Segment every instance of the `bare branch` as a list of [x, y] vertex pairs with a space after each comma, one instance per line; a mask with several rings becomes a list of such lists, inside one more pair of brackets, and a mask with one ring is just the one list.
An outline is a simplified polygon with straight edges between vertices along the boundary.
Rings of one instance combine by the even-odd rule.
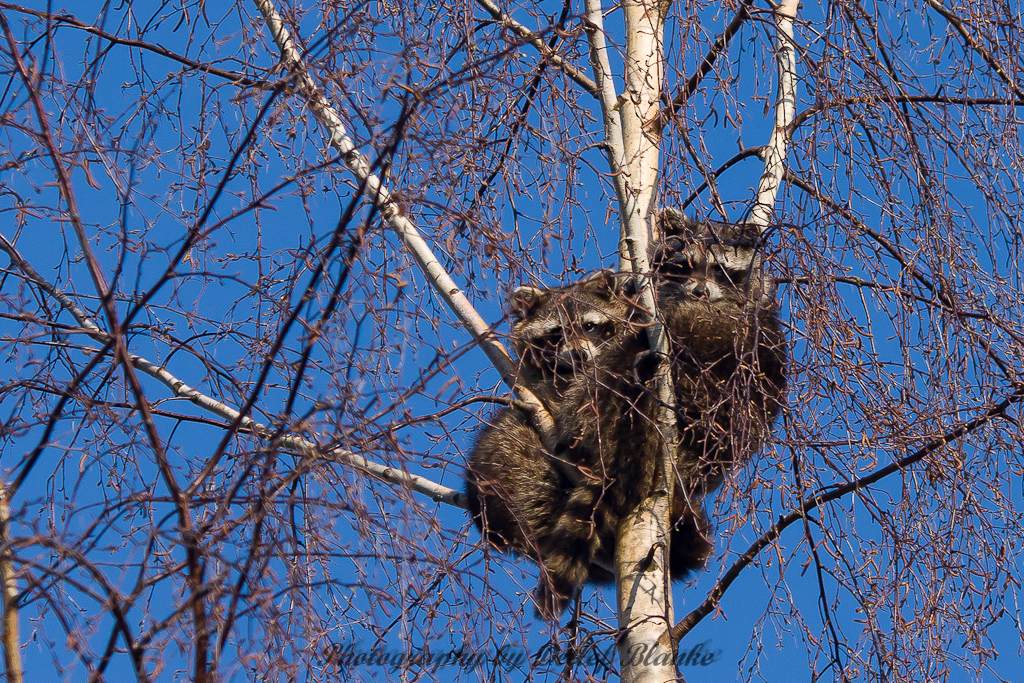
[[[206, 609], [200, 597], [203, 581], [203, 566], [200, 560], [188, 503], [176, 481], [149, 409], [148, 402], [143, 392], [121, 333], [117, 312], [113, 305], [112, 293], [100, 264], [92, 251], [78, 205], [69, 173], [52, 130], [37, 86], [21, 59], [19, 47], [11, 31], [5, 15], [0, 12], [0, 24], [7, 41], [14, 66], [26, 88], [39, 124], [38, 136], [50, 157], [68, 219], [74, 230], [81, 252], [102, 305], [110, 330], [116, 360], [123, 368], [125, 377], [136, 400], [143, 426], [156, 458], [161, 477], [175, 503], [180, 531], [189, 562], [187, 580], [190, 590], [195, 597], [193, 611], [195, 642], [193, 675], [196, 683], [206, 683], [210, 674], [208, 667], [208, 635], [206, 623]], [[21, 482], [29, 470], [27, 466], [15, 483]]]
[[[924, 273], [894, 244], [884, 236], [860, 221], [849, 207], [840, 204], [812, 186], [787, 167], [785, 174], [786, 181], [809, 194], [822, 204], [832, 210], [840, 213], [849, 220], [854, 227], [868, 236], [883, 249], [918, 283], [932, 293], [948, 310], [956, 312], [960, 318], [979, 317], [959, 314], [961, 309], [942, 288], [938, 286]], [[970, 326], [965, 325], [966, 330], [985, 351], [987, 356], [999, 367], [1008, 380], [1015, 382], [1020, 373], [1009, 366], [992, 347], [991, 343]], [[1018, 334], [1015, 328], [990, 316], [984, 318], [995, 326], [1004, 330], [1014, 337]]]
[[401, 209], [379, 177], [373, 173], [367, 161], [355, 146], [340, 116], [317, 86], [303, 65], [302, 58], [272, 0], [253, 0], [261, 12], [286, 65], [298, 82], [298, 87], [316, 118], [328, 130], [330, 145], [341, 154], [347, 167], [366, 185], [368, 194], [443, 301], [449, 306], [498, 370], [505, 382], [523, 402], [531, 406], [535, 425], [547, 444], [553, 443], [554, 422], [536, 396], [517, 379], [517, 368], [504, 347], [494, 336], [493, 332], [445, 270], [416, 226], [403, 214]]
[[709, 178], [691, 193], [681, 205], [680, 208], [684, 209], [697, 199], [703, 190], [711, 187], [711, 183], [733, 166], [738, 163], [752, 156], [761, 156], [764, 152], [765, 147], [754, 147], [745, 149], [735, 155], [711, 173]]
[[[396, 468], [380, 464], [345, 449], [335, 449], [325, 452], [317, 444], [295, 435], [281, 434], [277, 431], [246, 416], [242, 417], [237, 410], [200, 392], [179, 379], [167, 370], [136, 354], [129, 354], [129, 360], [134, 368], [156, 379], [166, 386], [174, 396], [185, 399], [204, 410], [219, 416], [232, 423], [238, 419], [240, 427], [262, 438], [271, 439], [279, 446], [296, 452], [311, 460], [343, 463], [367, 472], [380, 479], [421, 493], [436, 501], [464, 508], [465, 502], [462, 493], [419, 476], [410, 474]], [[26, 276], [59, 302], [83, 328], [94, 331], [89, 335], [100, 342], [109, 343], [109, 335], [98, 330], [95, 325], [67, 295], [40, 276], [4, 236], [0, 235], [0, 248], [10, 256], [12, 264], [25, 272]]]
[[264, 89], [272, 87], [267, 81], [260, 79], [253, 79], [241, 74], [196, 61], [172, 51], [163, 46], [149, 42], [124, 38], [107, 32], [81, 21], [71, 14], [64, 12], [58, 14], [34, 10], [10, 2], [0, 1], [0, 9], [8, 10], [30, 15], [51, 22], [79, 29], [103, 39], [113, 44], [136, 48], [154, 53], [177, 62], [191, 69], [223, 78], [235, 85]]
[[1024, 91], [1006, 70], [994, 57], [967, 29], [965, 22], [945, 7], [937, 0], [926, 0], [927, 4], [949, 22], [962, 37], [966, 45], [972, 49], [983, 58], [996, 73], [1010, 88], [1018, 98], [1024, 98]]
[[796, 54], [794, 44], [793, 23], [799, 9], [799, 0], [783, 0], [775, 11], [777, 29], [776, 58], [778, 66], [778, 85], [775, 109], [775, 125], [764, 156], [765, 168], [758, 187], [755, 203], [748, 221], [762, 231], [767, 228], [772, 217], [785, 166], [790, 126], [796, 111]]
[[696, 91], [702, 81], [712, 69], [719, 56], [724, 53], [731, 40], [750, 17], [750, 10], [753, 0], [745, 0], [722, 34], [718, 37], [702, 60], [697, 70], [687, 81], [668, 106], [663, 109], [663, 114], [669, 118], [677, 114], [682, 107]]
[[925, 104], [929, 103], [966, 106], [1005, 106], [1024, 107], [1024, 98], [964, 97], [941, 95], [888, 95], [879, 95], [844, 97], [818, 102], [796, 115], [790, 125], [790, 137], [802, 125], [808, 120], [818, 114], [829, 109], [846, 107], [857, 104]]
[[595, 98], [599, 96], [597, 84], [573, 66], [564, 60], [564, 58], [544, 43], [541, 35], [530, 30], [507, 14], [495, 3], [490, 0], [476, 0], [477, 3], [505, 28], [513, 33], [535, 48], [549, 64], [560, 70]]
[[954, 428], [942, 436], [928, 443], [915, 452], [878, 469], [870, 474], [850, 482], [836, 486], [827, 492], [817, 493], [803, 499], [798, 507], [783, 515], [758, 539], [739, 557], [713, 588], [704, 602], [672, 628], [673, 640], [679, 640], [689, 632], [720, 603], [722, 597], [744, 568], [750, 564], [760, 552], [778, 539], [786, 528], [806, 517], [807, 513], [825, 504], [866, 488], [892, 474], [902, 471], [948, 444], [973, 432], [1006, 413], [1011, 406], [1024, 401], [1024, 388], [1018, 388], [1002, 401], [986, 409], [983, 414]]

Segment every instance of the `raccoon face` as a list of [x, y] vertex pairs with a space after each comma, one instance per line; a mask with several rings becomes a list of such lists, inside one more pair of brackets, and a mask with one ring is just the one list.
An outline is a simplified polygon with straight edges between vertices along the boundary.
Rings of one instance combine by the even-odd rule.
[[626, 278], [604, 271], [573, 285], [558, 289], [542, 289], [526, 286], [515, 289], [509, 300], [510, 312], [513, 317], [512, 342], [518, 356], [526, 366], [539, 372], [542, 379], [550, 381], [568, 380], [601, 362], [602, 356], [617, 349], [628, 331], [634, 326], [629, 319], [636, 307], [631, 297], [631, 283]]
[[667, 236], [657, 248], [652, 257], [652, 269], [663, 277], [665, 283], [676, 288], [689, 297], [710, 303], [731, 302], [741, 306], [748, 301], [759, 302], [764, 306], [770, 305], [774, 296], [773, 286], [764, 277], [759, 246], [759, 236], [757, 230], [746, 226], [707, 222], [697, 222], [674, 210], [666, 209], [662, 216]]

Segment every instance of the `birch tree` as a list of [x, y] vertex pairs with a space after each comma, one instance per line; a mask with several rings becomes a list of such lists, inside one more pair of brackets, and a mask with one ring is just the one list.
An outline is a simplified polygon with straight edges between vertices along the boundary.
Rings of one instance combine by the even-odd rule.
[[[1011, 5], [800, 3], [528, 2], [251, 2], [0, 4], [5, 86], [2, 97], [0, 334], [7, 354], [0, 394], [0, 630], [6, 680], [408, 680], [668, 680], [819, 678], [898, 681], [1011, 678], [1019, 643], [1022, 438], [1021, 123], [1021, 17]], [[550, 445], [555, 424], [506, 351], [503, 297], [518, 284], [554, 287], [606, 266], [637, 275], [651, 349], [666, 349], [647, 261], [656, 211], [663, 206], [759, 228], [792, 348], [789, 397], [772, 444], [730, 477], [712, 502], [717, 551], [700, 577], [673, 585], [665, 574], [675, 413], [668, 367], [657, 374], [665, 461], [659, 482], [619, 531], [616, 591], [588, 585], [561, 624], [536, 621], [529, 597], [537, 566], [485, 546], [467, 520], [460, 478], [474, 435], [496, 406], [516, 405]]]

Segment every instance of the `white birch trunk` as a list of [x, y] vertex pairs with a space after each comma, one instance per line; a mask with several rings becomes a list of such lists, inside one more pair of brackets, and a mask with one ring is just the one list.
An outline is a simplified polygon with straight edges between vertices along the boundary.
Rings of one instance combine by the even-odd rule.
[[756, 200], [748, 222], [753, 224], [762, 232], [767, 228], [773, 213], [778, 193], [785, 170], [785, 163], [790, 132], [789, 127], [795, 115], [796, 107], [796, 58], [793, 25], [800, 4], [799, 0], [783, 0], [775, 11], [777, 32], [776, 57], [778, 68], [778, 85], [775, 109], [775, 125], [764, 155], [765, 167], [759, 183]]
[[8, 546], [10, 542], [9, 523], [9, 509], [5, 487], [0, 482], [0, 544], [3, 548], [0, 552], [0, 600], [2, 600], [2, 622], [0, 622], [0, 639], [4, 652], [6, 679], [9, 683], [23, 683], [23, 672], [20, 649], [18, 609], [16, 604], [17, 594], [12, 563]]
[[[663, 62], [663, 4], [649, 0], [629, 0], [625, 5], [627, 41], [625, 95], [617, 99], [607, 56], [600, 0], [586, 0], [586, 19], [592, 62], [600, 100], [611, 173], [619, 204], [620, 226], [620, 269], [636, 272], [641, 286], [640, 303], [650, 312], [648, 334], [650, 349], [667, 359], [668, 343], [663, 326], [658, 321], [654, 288], [649, 276], [647, 249], [658, 171], [660, 135], [659, 117]], [[672, 623], [671, 594], [667, 563], [670, 526], [671, 481], [676, 439], [673, 386], [668, 362], [663, 362], [656, 373], [656, 390], [663, 406], [658, 418], [663, 437], [661, 462], [651, 495], [641, 501], [620, 525], [616, 547], [616, 580], [619, 635], [618, 644], [623, 682], [629, 683], [663, 683], [677, 678], [669, 629]]]
[[[636, 259], [639, 252], [646, 259], [646, 244], [650, 237], [650, 217], [655, 204], [659, 166], [661, 134], [661, 99], [664, 69], [663, 33], [665, 5], [657, 0], [625, 0], [624, 9], [626, 29], [625, 91], [618, 104], [622, 127], [625, 160], [628, 168], [630, 203], [625, 207], [630, 213], [628, 225], [633, 229], [620, 231], [620, 269], [647, 272]], [[634, 241], [642, 237], [642, 244]], [[628, 223], [621, 222], [623, 229]]]
[[417, 227], [404, 214], [383, 181], [376, 175], [349, 135], [340, 115], [323, 94], [307, 71], [290, 33], [272, 0], [253, 0], [265, 21], [275, 43], [280, 50], [283, 60], [296, 79], [299, 93], [304, 97], [313, 115], [329, 132], [328, 142], [342, 157], [349, 170], [366, 185], [366, 192], [434, 288], [437, 294], [457, 316], [464, 327], [478, 343], [507, 384], [532, 411], [533, 424], [550, 448], [553, 444], [554, 422], [545, 407], [527, 387], [517, 381], [518, 369], [506, 350], [439, 261]]

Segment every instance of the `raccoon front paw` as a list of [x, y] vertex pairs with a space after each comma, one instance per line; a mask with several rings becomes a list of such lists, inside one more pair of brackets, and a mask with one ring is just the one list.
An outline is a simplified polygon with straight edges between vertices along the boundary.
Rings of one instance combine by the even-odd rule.
[[634, 380], [641, 384], [645, 384], [652, 380], [657, 371], [661, 355], [651, 350], [647, 350], [640, 353], [635, 357], [633, 366]]
[[686, 242], [677, 236], [669, 236], [657, 248], [652, 258], [652, 268], [654, 272], [669, 280], [686, 278], [692, 273], [693, 268]]

